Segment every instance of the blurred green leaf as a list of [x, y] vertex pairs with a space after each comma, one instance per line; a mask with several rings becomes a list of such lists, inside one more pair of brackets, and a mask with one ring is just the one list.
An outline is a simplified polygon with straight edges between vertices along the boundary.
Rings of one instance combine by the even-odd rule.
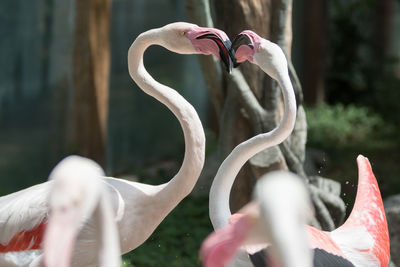
[[345, 106], [341, 104], [331, 106], [324, 104], [315, 107], [306, 109], [307, 114], [308, 134], [308, 143], [320, 147], [325, 147], [361, 144], [368, 141], [381, 131], [384, 125], [382, 118], [378, 115], [370, 111], [364, 107], [359, 107], [352, 105]]

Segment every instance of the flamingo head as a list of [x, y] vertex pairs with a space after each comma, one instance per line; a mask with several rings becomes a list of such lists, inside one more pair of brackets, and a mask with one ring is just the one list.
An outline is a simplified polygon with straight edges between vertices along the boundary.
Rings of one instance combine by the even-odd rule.
[[259, 35], [249, 30], [245, 30], [236, 36], [232, 44], [232, 49], [234, 53], [235, 58], [234, 67], [236, 67], [241, 63], [247, 60], [248, 61], [252, 63], [255, 62], [253, 58], [255, 53], [259, 51], [260, 44], [262, 39]]
[[102, 186], [100, 178], [104, 174], [100, 166], [96, 163], [89, 159], [77, 156], [70, 156], [61, 161], [53, 170], [49, 176], [49, 180], [53, 180], [52, 188], [49, 199], [50, 211], [50, 216], [44, 238], [44, 261], [46, 267], [64, 266], [68, 266], [76, 237], [85, 220], [92, 214], [100, 197], [101, 187]]
[[230, 72], [233, 65], [231, 53], [231, 42], [225, 32], [218, 29], [201, 27], [194, 24], [182, 22], [177, 22], [166, 25], [160, 29], [159, 34], [162, 34], [163, 46], [174, 52], [182, 54], [192, 54], [194, 53], [208, 55], [213, 55], [221, 60], [224, 64], [227, 71]]
[[274, 171], [264, 175], [258, 180], [253, 193], [254, 199], [258, 202], [260, 211], [259, 223], [260, 227], [259, 234], [264, 236], [265, 240], [271, 244], [270, 258], [280, 266], [289, 266], [308, 267], [312, 266], [312, 251], [309, 246], [308, 241], [309, 239], [306, 224], [309, 223], [313, 216], [313, 209], [311, 199], [305, 184], [298, 176], [292, 173], [284, 171]]
[[279, 76], [279, 73], [287, 73], [287, 62], [284, 53], [280, 47], [276, 44], [259, 36], [259, 35], [250, 30], [246, 30], [238, 34], [234, 40], [231, 47], [231, 53], [234, 58], [234, 67], [236, 67], [241, 63], [247, 60], [252, 63], [256, 64], [265, 72], [274, 79], [278, 80]]

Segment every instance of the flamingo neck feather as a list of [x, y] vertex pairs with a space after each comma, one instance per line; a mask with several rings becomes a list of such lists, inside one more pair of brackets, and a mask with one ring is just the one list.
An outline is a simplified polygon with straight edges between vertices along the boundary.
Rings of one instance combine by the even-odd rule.
[[282, 91], [284, 104], [284, 114], [280, 124], [270, 132], [259, 134], [236, 146], [223, 162], [220, 167], [212, 184], [210, 191], [210, 218], [213, 225], [214, 229], [218, 229], [227, 224], [231, 215], [229, 204], [230, 192], [235, 179], [242, 166], [252, 157], [256, 154], [268, 148], [281, 143], [288, 137], [294, 128], [296, 116], [296, 102], [293, 88], [286, 67], [286, 72], [279, 73], [277, 80]]
[[281, 171], [276, 171], [266, 174], [258, 180], [253, 194], [255, 199], [259, 203], [260, 211], [260, 226], [258, 231], [259, 235], [262, 235], [266, 243], [270, 243], [272, 254], [280, 266], [288, 266], [309, 267], [313, 266], [312, 262], [313, 256], [312, 251], [309, 246], [309, 240], [306, 225], [312, 216], [312, 207], [308, 192], [302, 180], [292, 173]]
[[179, 121], [183, 131], [185, 143], [185, 152], [183, 162], [178, 172], [169, 182], [158, 187], [159, 190], [157, 198], [160, 205], [167, 205], [169, 208], [162, 208], [163, 211], [168, 212], [178, 204], [180, 200], [189, 194], [193, 188], [200, 174], [203, 167], [205, 154], [205, 138], [203, 128], [200, 120], [193, 106], [189, 103], [175, 90], [156, 81], [146, 70], [143, 61], [143, 55], [146, 49], [152, 45], [159, 45], [164, 46], [163, 33], [162, 28], [147, 31], [139, 35], [130, 48], [128, 52], [128, 65], [130, 76], [144, 92], [152, 96], [165, 105], [170, 109]]
[[99, 253], [99, 267], [117, 267], [121, 266], [121, 260], [120, 256], [121, 252], [118, 233], [116, 221], [111, 205], [111, 201], [108, 195], [107, 192], [103, 192], [100, 197], [97, 209], [98, 209], [97, 216], [99, 230], [101, 239], [101, 243]]

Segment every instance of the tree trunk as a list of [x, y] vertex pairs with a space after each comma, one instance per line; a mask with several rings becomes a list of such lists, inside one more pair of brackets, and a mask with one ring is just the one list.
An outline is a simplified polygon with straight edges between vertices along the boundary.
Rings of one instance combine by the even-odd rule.
[[304, 72], [304, 94], [306, 103], [314, 105], [315, 104], [319, 104], [323, 102], [325, 97], [324, 81], [325, 79], [325, 68], [327, 61], [326, 52], [327, 54], [327, 33], [327, 1], [315, 0], [306, 0], [304, 6], [304, 30], [305, 28], [304, 45], [305, 49], [304, 54], [305, 59], [303, 68]]
[[105, 158], [106, 127], [108, 108], [108, 90], [109, 80], [110, 58], [109, 26], [110, 18], [110, 0], [81, 0], [76, 2], [76, 15], [75, 34], [73, 71], [74, 81], [74, 91], [73, 114], [71, 141], [72, 149], [75, 149], [77, 153], [91, 158], [103, 165]]
[[75, 21], [68, 19], [75, 16], [75, 10], [73, 5], [71, 4], [72, 0], [54, 0], [52, 6], [51, 14], [53, 14], [52, 23], [52, 29], [49, 42], [50, 47], [48, 53], [49, 53], [48, 74], [48, 88], [51, 88], [52, 106], [52, 121], [54, 121], [54, 129], [52, 141], [52, 154], [51, 158], [55, 161], [51, 164], [56, 164], [62, 156], [70, 152], [69, 149], [70, 143], [68, 141], [71, 134], [71, 127], [72, 120], [71, 116], [72, 106], [73, 84], [73, 51], [74, 29]]

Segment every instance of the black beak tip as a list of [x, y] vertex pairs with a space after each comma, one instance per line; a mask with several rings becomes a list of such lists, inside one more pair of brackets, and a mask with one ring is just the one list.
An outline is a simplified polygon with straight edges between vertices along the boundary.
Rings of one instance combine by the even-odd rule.
[[233, 72], [232, 71], [233, 66], [234, 64], [230, 57], [228, 56], [225, 56], [221, 57], [221, 60], [224, 66], [225, 70], [229, 73]]
[[231, 53], [231, 44], [230, 40], [223, 41], [223, 43], [224, 48], [222, 47], [220, 47], [220, 56], [225, 66], [226, 71], [230, 74], [232, 70], [233, 64], [234, 64], [233, 61]]
[[234, 56], [234, 52], [232, 50], [232, 43], [229, 39], [225, 40], [223, 40], [218, 36], [214, 34], [205, 34], [196, 38], [199, 39], [207, 39], [205, 38], [212, 40], [216, 43], [219, 48], [219, 54], [220, 58], [224, 65], [227, 72], [231, 73], [236, 60]]
[[231, 74], [233, 65], [232, 61], [230, 59], [229, 66], [227, 66], [227, 70], [229, 74]]

